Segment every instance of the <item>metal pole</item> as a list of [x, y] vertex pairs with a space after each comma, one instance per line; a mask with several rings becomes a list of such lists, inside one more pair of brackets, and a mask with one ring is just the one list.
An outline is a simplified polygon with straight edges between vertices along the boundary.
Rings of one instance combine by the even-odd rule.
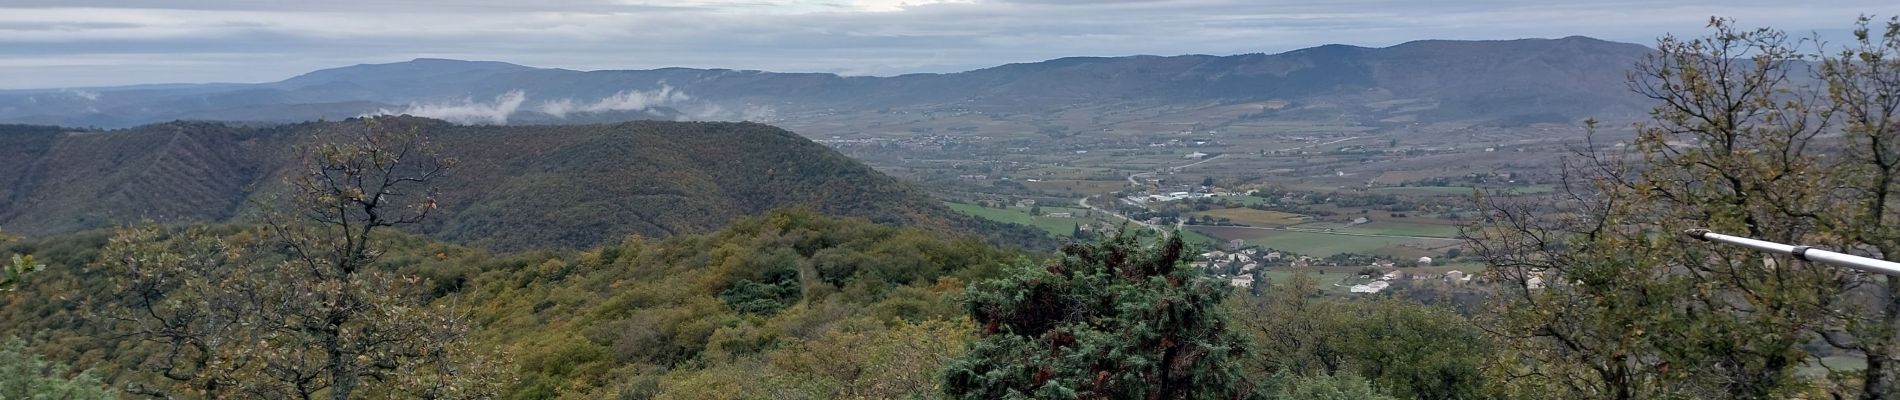
[[1705, 229], [1694, 229], [1683, 232], [1688, 236], [1695, 239], [1744, 247], [1754, 250], [1777, 254], [1790, 255], [1796, 259], [1891, 276], [1900, 277], [1900, 263], [1852, 255], [1814, 248], [1809, 246], [1791, 245], [1715, 233]]

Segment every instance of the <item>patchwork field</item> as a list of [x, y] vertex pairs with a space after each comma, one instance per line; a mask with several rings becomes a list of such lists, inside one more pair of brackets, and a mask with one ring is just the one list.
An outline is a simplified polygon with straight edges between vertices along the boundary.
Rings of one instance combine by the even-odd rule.
[[1353, 235], [1334, 233], [1275, 230], [1235, 227], [1197, 226], [1192, 228], [1215, 239], [1224, 240], [1240, 239], [1252, 244], [1309, 255], [1321, 257], [1343, 253], [1369, 254], [1403, 258], [1440, 255], [1447, 249], [1459, 246], [1460, 241], [1449, 239], [1427, 239]]
[[[1307, 218], [1298, 214], [1276, 211], [1259, 210], [1248, 208], [1226, 208], [1197, 213], [1199, 215], [1211, 216], [1217, 218], [1226, 218], [1235, 223], [1253, 226], [1271, 226], [1276, 227], [1294, 225], [1307, 222]], [[1239, 196], [1243, 197], [1258, 198], [1249, 196]]]
[[1081, 196], [1112, 192], [1123, 189], [1128, 183], [1124, 180], [1105, 181], [1101, 180], [1068, 180], [1050, 179], [1052, 180], [1028, 181], [1021, 182], [1024, 186], [1039, 190], [1053, 192], [1069, 192]]
[[1369, 189], [1374, 192], [1395, 193], [1422, 194], [1433, 195], [1471, 195], [1475, 189], [1471, 187], [1455, 186], [1411, 186], [1409, 187], [1381, 187]]
[[1266, 198], [1249, 195], [1243, 195], [1239, 196], [1233, 196], [1221, 197], [1221, 200], [1226, 201], [1231, 201], [1241, 205], [1248, 206], [1261, 204], [1267, 202]]
[[1341, 232], [1407, 236], [1423, 236], [1453, 238], [1458, 237], [1459, 229], [1458, 225], [1405, 222], [1399, 222], [1384, 220], [1376, 220], [1370, 223], [1354, 225], [1340, 229]]
[[[1442, 196], [1469, 196], [1474, 192], [1474, 187], [1460, 186], [1406, 186], [1404, 187], [1381, 187], [1368, 189], [1373, 192], [1401, 194], [1408, 194]], [[1539, 194], [1552, 192], [1554, 188], [1550, 185], [1528, 185], [1524, 186], [1514, 186], [1499, 188], [1493, 187], [1479, 188], [1487, 193], [1500, 190], [1520, 194]]]
[[1196, 231], [1192, 229], [1184, 229], [1182, 232], [1184, 241], [1189, 244], [1210, 245], [1218, 244], [1222, 241], [1212, 237]]

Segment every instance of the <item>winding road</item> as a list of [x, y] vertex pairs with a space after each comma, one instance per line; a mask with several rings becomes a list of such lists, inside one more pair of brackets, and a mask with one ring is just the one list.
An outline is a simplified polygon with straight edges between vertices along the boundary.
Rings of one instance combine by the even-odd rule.
[[[1222, 158], [1226, 156], [1226, 154], [1221, 154], [1192, 163], [1173, 167], [1168, 167], [1169, 170], [1177, 170], [1195, 166]], [[1137, 177], [1147, 175], [1154, 175], [1159, 171], [1152, 171], [1150, 172], [1145, 172], [1132, 174], [1127, 177], [1127, 179], [1131, 186], [1139, 186], [1140, 184], [1136, 179]]]
[[[1460, 241], [1463, 239], [1426, 236], [1396, 235], [1338, 232], [1324, 230], [1280, 227], [1227, 227], [1234, 228], [1272, 230], [1348, 236], [1381, 237], [1432, 240]], [[1165, 232], [1161, 227], [1141, 221], [1136, 220], [1115, 212], [1094, 206], [1088, 203], [1088, 196], [1078, 199], [1077, 204], [1087, 209], [1110, 214], [1127, 221], [1135, 223], [1147, 228]], [[1176, 171], [1210, 162], [1227, 156], [1227, 154], [1220, 154], [1192, 163], [1166, 168], [1166, 170]], [[1308, 148], [1323, 146], [1364, 138], [1363, 136], [1354, 136], [1321, 143], [1289, 148], [1284, 150]], [[1143, 176], [1154, 175], [1161, 171], [1151, 171], [1131, 174], [1125, 177], [1131, 187], [1138, 187], [1142, 185], [1138, 179]], [[1178, 231], [1184, 228], [1184, 221], [1178, 221], [1174, 228]]]
[[1346, 141], [1363, 138], [1365, 137], [1350, 137], [1341, 139], [1329, 142], [1306, 146], [1298, 147], [1293, 148], [1295, 149], [1313, 147], [1334, 144]]
[[1161, 230], [1154, 225], [1141, 221], [1130, 218], [1118, 213], [1093, 206], [1087, 202], [1088, 197], [1079, 198], [1077, 204], [1083, 207], [1097, 212], [1106, 213], [1136, 224], [1140, 225], [1146, 228], [1159, 230]]
[[[1166, 232], [1164, 229], [1155, 225], [1133, 219], [1111, 211], [1096, 207], [1087, 203], [1088, 197], [1079, 198], [1077, 204], [1085, 208], [1100, 212], [1104, 212], [1128, 221], [1133, 222], [1147, 228], [1159, 231]], [[1221, 154], [1192, 163], [1167, 168], [1171, 170], [1177, 170], [1195, 166], [1222, 158], [1227, 154]], [[1146, 175], [1155, 175], [1157, 172], [1152, 171], [1132, 174], [1126, 178], [1131, 186], [1141, 186], [1136, 178]], [[1174, 228], [1177, 230], [1181, 229], [1183, 225], [1179, 220]]]

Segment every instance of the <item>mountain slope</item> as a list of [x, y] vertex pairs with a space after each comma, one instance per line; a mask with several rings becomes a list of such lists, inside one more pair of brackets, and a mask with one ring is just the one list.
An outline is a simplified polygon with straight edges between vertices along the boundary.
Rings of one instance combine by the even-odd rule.
[[[780, 117], [901, 107], [950, 107], [999, 112], [1023, 113], [1079, 105], [1185, 105], [1275, 100], [1323, 106], [1336, 116], [1340, 108], [1374, 121], [1402, 114], [1366, 105], [1395, 100], [1432, 105], [1430, 111], [1410, 118], [1451, 121], [1640, 116], [1644, 102], [1625, 88], [1625, 72], [1650, 50], [1642, 46], [1580, 37], [1494, 41], [1416, 41], [1385, 48], [1328, 45], [1276, 54], [1080, 57], [1001, 66], [957, 73], [870, 77], [712, 69], [669, 68], [649, 70], [579, 71], [534, 68], [505, 63], [429, 59], [328, 69], [268, 84], [106, 88], [84, 91], [0, 91], [0, 121], [111, 127], [195, 117], [285, 122], [378, 112], [477, 112], [502, 116], [531, 115], [552, 105], [581, 106], [626, 113], [606, 115], [610, 119], [680, 119], [725, 120], [756, 119], [762, 114]], [[678, 113], [640, 113], [654, 107], [671, 107]]]
[[[585, 247], [616, 241], [629, 234], [657, 237], [712, 230], [737, 217], [787, 207], [804, 207], [830, 214], [861, 217], [880, 223], [989, 234], [1039, 246], [1048, 240], [1026, 230], [986, 223], [952, 212], [921, 191], [785, 130], [754, 123], [634, 122], [608, 125], [466, 126], [419, 118], [389, 118], [383, 123], [391, 129], [415, 129], [426, 134], [460, 164], [440, 181], [440, 212], [419, 229], [438, 238], [501, 249], [564, 246]], [[71, 131], [29, 126], [0, 126], [0, 139], [9, 155], [0, 165], [0, 224], [10, 231], [36, 235], [74, 231], [140, 221], [193, 222], [239, 220], [258, 202], [282, 193], [282, 176], [295, 170], [294, 148], [363, 127], [363, 119], [255, 128], [216, 123], [176, 122], [115, 131]]]

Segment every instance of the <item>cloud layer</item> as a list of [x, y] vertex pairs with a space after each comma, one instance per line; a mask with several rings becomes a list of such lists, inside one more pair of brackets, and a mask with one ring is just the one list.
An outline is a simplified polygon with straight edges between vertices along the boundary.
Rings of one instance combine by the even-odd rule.
[[563, 119], [569, 114], [575, 112], [641, 111], [654, 107], [675, 105], [691, 99], [689, 95], [668, 85], [663, 85], [660, 89], [652, 91], [628, 90], [619, 92], [614, 95], [589, 103], [582, 104], [573, 99], [560, 99], [544, 101], [535, 110]]
[[[678, 114], [674, 117], [679, 120], [722, 121], [767, 121], [776, 116], [776, 110], [770, 106], [747, 105], [736, 110], [714, 103], [693, 101], [693, 97], [663, 82], [657, 90], [624, 90], [603, 98], [591, 100], [579, 100], [571, 98], [545, 99], [532, 102], [528, 93], [519, 89], [506, 92], [486, 102], [467, 98], [446, 101], [413, 103], [400, 108], [382, 108], [367, 115], [408, 115], [439, 119], [461, 124], [500, 125], [506, 124], [520, 112], [538, 112], [556, 119], [565, 119], [577, 113], [590, 113], [650, 111], [663, 107]], [[67, 94], [95, 99], [99, 94], [85, 91], [66, 91]], [[671, 114], [655, 112], [654, 117]], [[523, 107], [529, 103], [536, 104], [531, 107]]]
[[491, 124], [495, 125], [506, 124], [510, 116], [515, 113], [526, 100], [526, 94], [520, 90], [514, 90], [496, 97], [490, 102], [480, 102], [469, 99], [462, 99], [458, 101], [439, 103], [415, 103], [401, 109], [382, 109], [370, 114], [381, 115], [408, 115], [439, 119], [462, 124]]
[[426, 57], [499, 60], [529, 65], [587, 70], [688, 66], [873, 75], [951, 71], [1077, 55], [1099, 55], [1276, 52], [1330, 43], [1382, 46], [1418, 39], [1500, 39], [1580, 35], [1644, 43], [1663, 33], [1695, 34], [1710, 15], [1733, 16], [1747, 25], [1769, 25], [1797, 31], [1819, 30], [1838, 35], [1859, 13], [1900, 14], [1900, 2], [1867, 0], [1840, 0], [1804, 3], [1779, 0], [1581, 0], [1570, 2], [1486, 0], [1413, 1], [1409, 0], [782, 0], [468, 0], [269, 2], [241, 0], [10, 0], [0, 5], [0, 88], [61, 87], [163, 82], [273, 81], [318, 68]]

